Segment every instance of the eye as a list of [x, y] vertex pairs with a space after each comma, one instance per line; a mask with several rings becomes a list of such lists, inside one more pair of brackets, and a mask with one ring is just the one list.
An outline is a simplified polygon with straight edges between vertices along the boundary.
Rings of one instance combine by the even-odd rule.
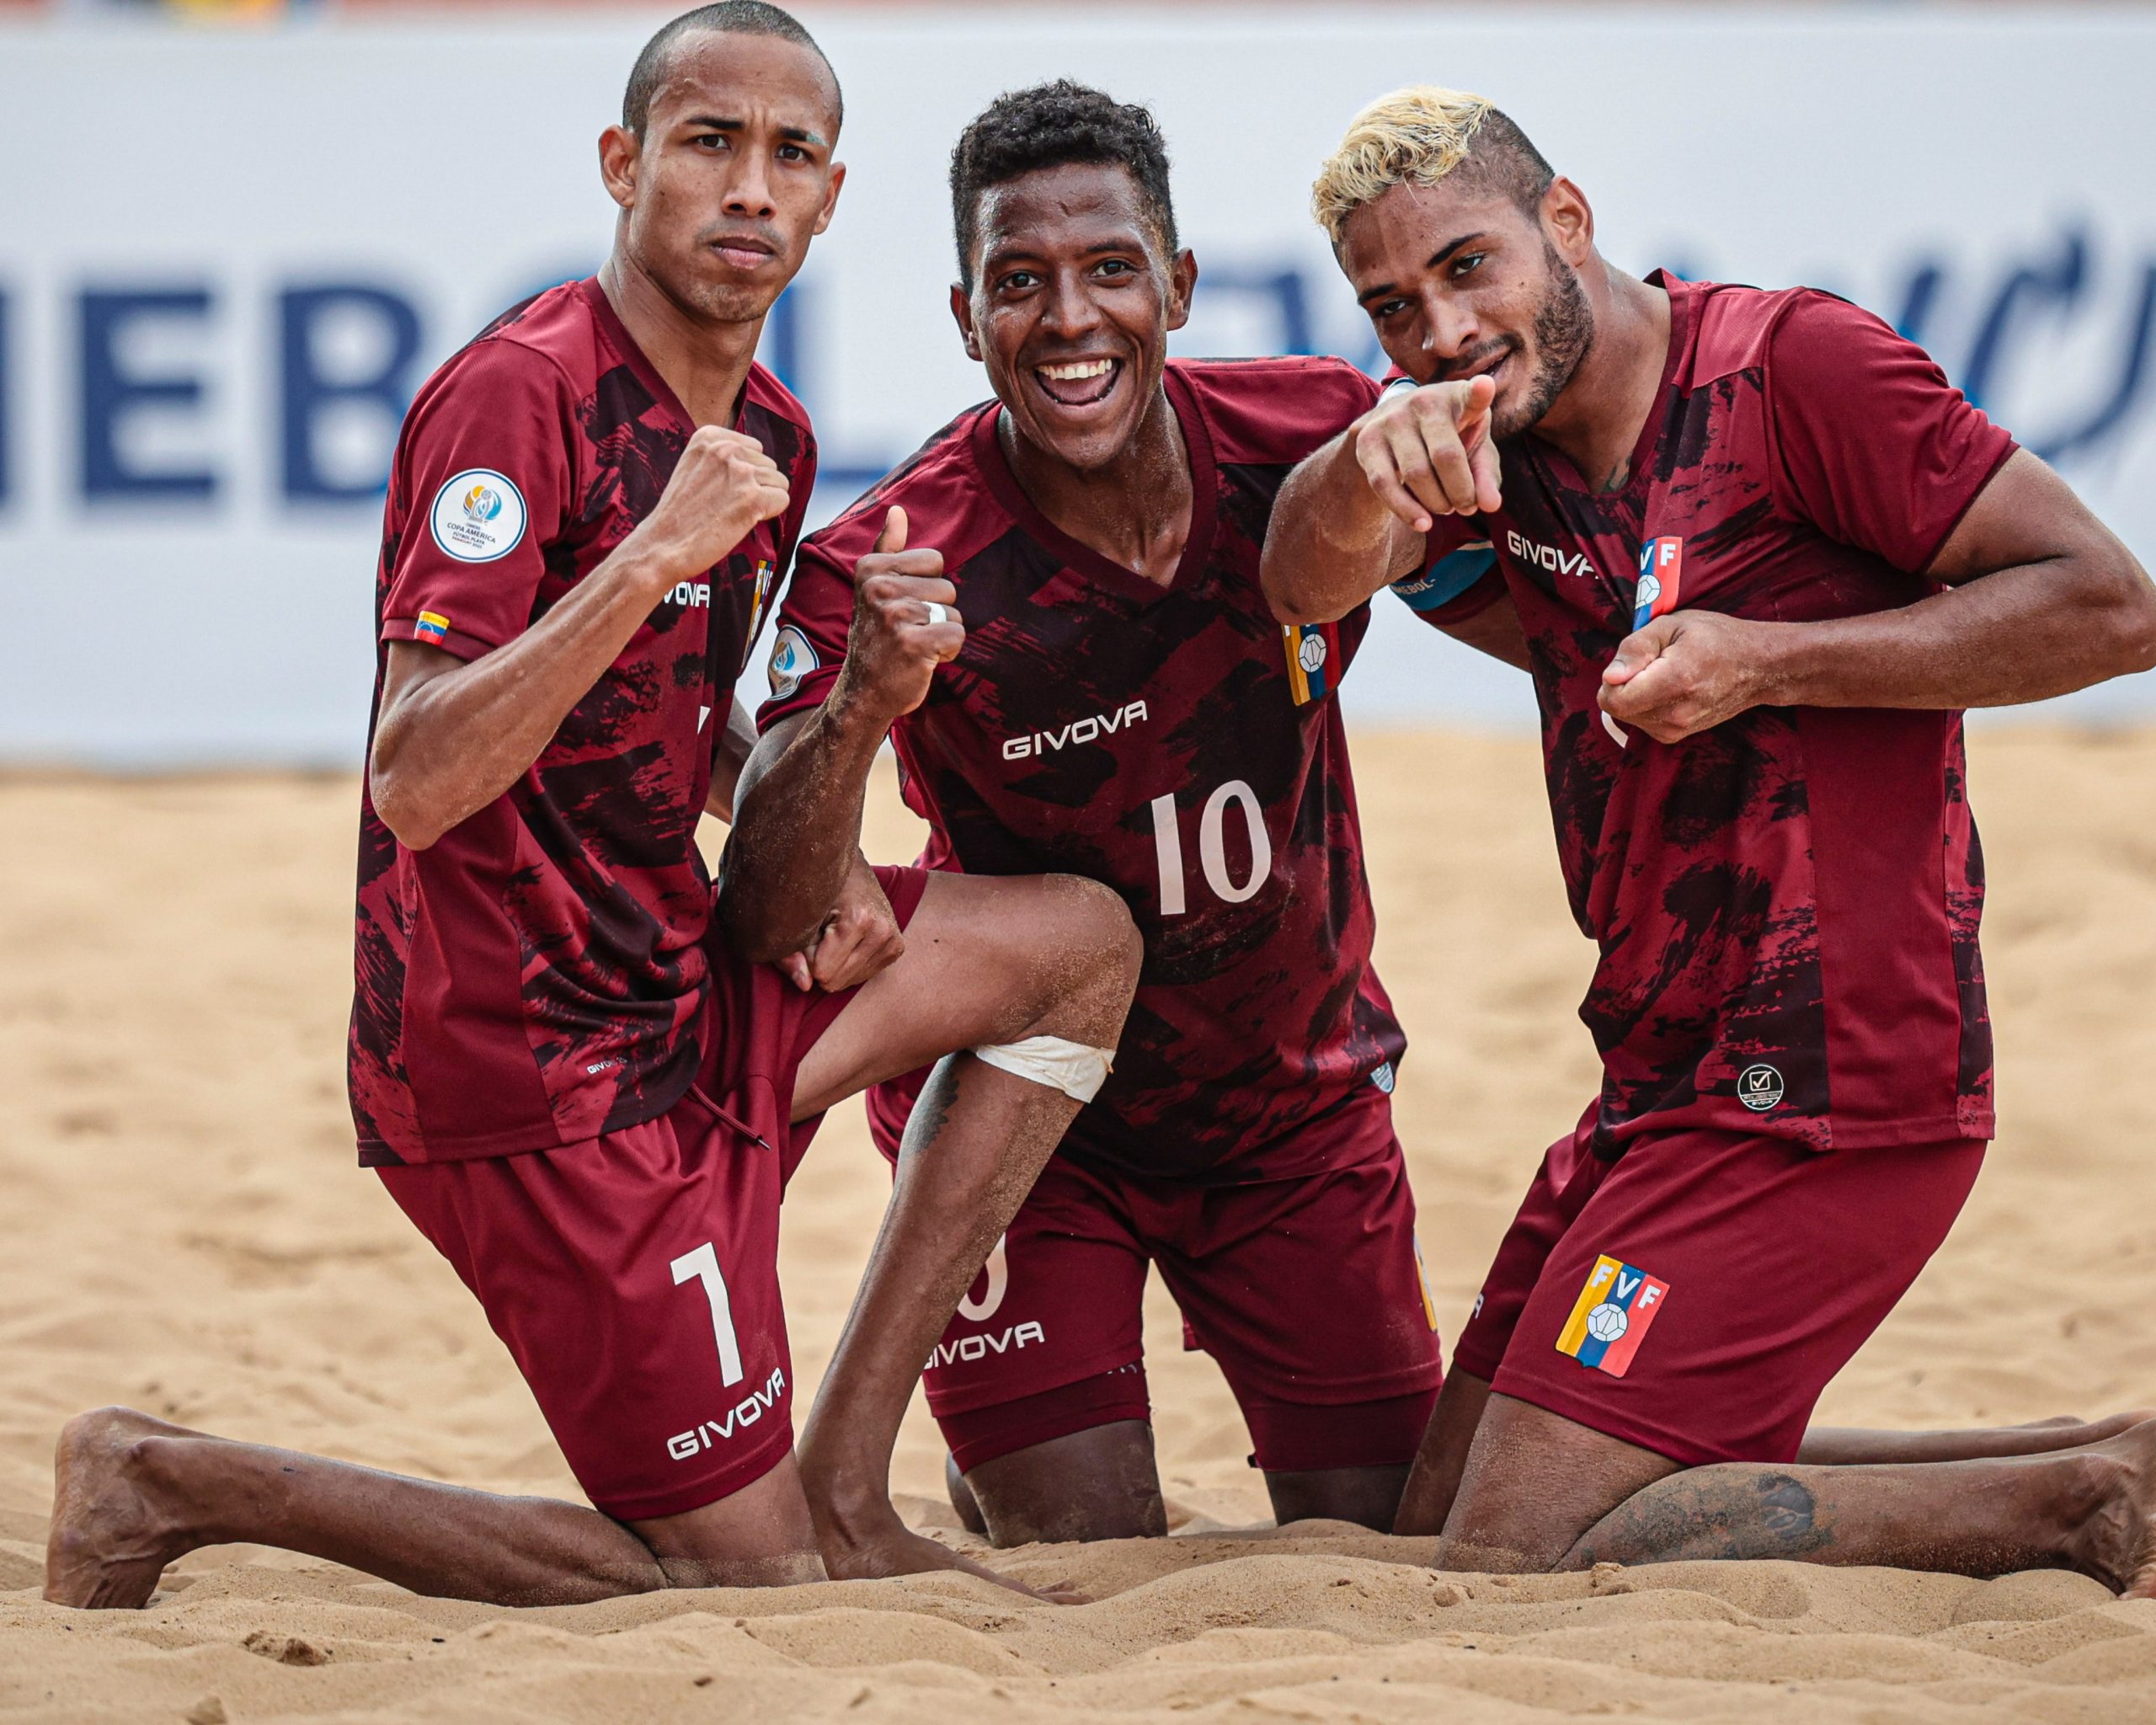
[[1470, 272], [1481, 265], [1487, 254], [1479, 253], [1465, 254], [1454, 259], [1449, 269], [1449, 275], [1456, 279]]
[[808, 153], [799, 144], [788, 142], [779, 145], [777, 154], [781, 160], [791, 162], [806, 161], [809, 159]]
[[1010, 272], [999, 280], [995, 285], [1000, 291], [1022, 291], [1038, 285], [1040, 279], [1031, 270], [1021, 270]]
[[1395, 297], [1381, 302], [1372, 307], [1369, 314], [1374, 321], [1382, 321], [1394, 317], [1411, 308], [1411, 302], [1405, 298]]
[[696, 136], [692, 141], [696, 147], [721, 149], [730, 148], [730, 143], [725, 134], [719, 133], [708, 133]]
[[1105, 276], [1129, 276], [1136, 273], [1135, 267], [1127, 260], [1118, 259], [1104, 259], [1096, 266], [1095, 274]]

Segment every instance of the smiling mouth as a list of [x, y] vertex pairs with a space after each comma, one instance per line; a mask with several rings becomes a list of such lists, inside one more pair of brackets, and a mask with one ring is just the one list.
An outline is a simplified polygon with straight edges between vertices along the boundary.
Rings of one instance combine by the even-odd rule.
[[1101, 357], [1035, 366], [1032, 371], [1039, 387], [1050, 400], [1065, 408], [1078, 408], [1094, 405], [1106, 399], [1115, 389], [1123, 367], [1122, 360]]
[[1513, 355], [1515, 349], [1508, 344], [1464, 366], [1448, 367], [1442, 376], [1442, 381], [1463, 382], [1483, 376], [1495, 377]]

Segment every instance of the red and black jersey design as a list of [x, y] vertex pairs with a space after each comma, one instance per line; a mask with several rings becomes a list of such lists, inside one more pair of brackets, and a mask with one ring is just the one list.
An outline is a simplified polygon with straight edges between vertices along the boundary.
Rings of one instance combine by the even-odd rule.
[[[363, 1162], [419, 1162], [568, 1145], [655, 1118], [686, 1092], [696, 1066], [698, 1014], [707, 995], [710, 884], [694, 840], [718, 737], [772, 585], [790, 556], [814, 482], [816, 451], [805, 412], [772, 377], [752, 368], [736, 428], [757, 439], [787, 476], [792, 501], [708, 572], [672, 590], [515, 786], [422, 852], [402, 847], [363, 798], [349, 1085]], [[390, 641], [421, 641], [475, 660], [531, 628], [623, 541], [657, 504], [695, 425], [631, 339], [595, 280], [552, 289], [504, 316], [429, 379], [407, 416], [392, 467], [377, 586], [377, 707]]]
[[1939, 590], [1923, 572], [2014, 446], [1914, 347], [1865, 312], [1823, 293], [1681, 283], [1655, 276], [1671, 295], [1672, 332], [1665, 377], [1620, 490], [1598, 494], [1556, 449], [1529, 435], [1501, 446], [1503, 505], [1493, 518], [1444, 524], [1409, 602], [1437, 587], [1449, 555], [1496, 563], [1461, 595], [1421, 613], [1439, 625], [1510, 595], [1529, 639], [1556, 836], [1574, 915], [1601, 955], [1582, 1014], [1603, 1054], [1605, 1079], [1594, 1147], [1608, 1156], [1640, 1130], [1705, 1124], [1788, 1137], [1823, 1150], [1990, 1135], [1992, 1047], [1977, 943], [1983, 873], [1965, 789], [1961, 715], [1936, 711], [1759, 708], [1672, 746], [1634, 732], [1621, 745], [1596, 705], [1601, 674], [1641, 611], [1707, 610], [1758, 620], [1808, 622], [1903, 606]]
[[[987, 875], [1064, 871], [1104, 881], [1124, 896], [1146, 941], [1143, 977], [1108, 1084], [1069, 1132], [1065, 1149], [1139, 1172], [1233, 1182], [1300, 1173], [1323, 1162], [1325, 1135], [1294, 1131], [1373, 1079], [1385, 1086], [1405, 1043], [1369, 962], [1373, 927], [1342, 719], [1331, 693], [1367, 628], [1367, 608], [1323, 629], [1283, 631], [1258, 584], [1258, 556], [1276, 490], [1293, 466], [1375, 398], [1372, 382], [1339, 360], [1171, 362], [1165, 385], [1187, 446], [1194, 494], [1188, 542], [1171, 581], [1159, 585], [1112, 563], [1054, 527], [1020, 490], [999, 447], [995, 403], [963, 414], [838, 521], [807, 541], [782, 614], [765, 725], [825, 700], [844, 654], [857, 561], [873, 547], [889, 505], [906, 508], [911, 546], [941, 550], [969, 633], [963, 650], [894, 731], [908, 800], [932, 825], [924, 864]], [[879, 1097], [901, 1124], [910, 1096]]]

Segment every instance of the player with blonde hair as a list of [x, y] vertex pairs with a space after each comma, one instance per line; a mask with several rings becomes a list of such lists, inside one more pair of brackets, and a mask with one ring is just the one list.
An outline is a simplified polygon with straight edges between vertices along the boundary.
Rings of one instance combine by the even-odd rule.
[[2156, 664], [2156, 590], [2065, 484], [1954, 390], [1929, 357], [1864, 311], [1825, 294], [1630, 277], [1600, 256], [1588, 200], [1485, 98], [1427, 87], [1395, 92], [1359, 114], [1316, 179], [1312, 209], [1401, 378], [1289, 478], [1272, 515], [1262, 576], [1283, 622], [1321, 622], [1391, 585], [1428, 622], [1534, 672], [1554, 820], [1573, 916], [1600, 953], [1582, 1013], [1603, 1060], [1602, 1090], [1544, 1159], [1462, 1334], [1400, 1512], [1401, 1531], [1441, 1532], [1446, 1566], [1531, 1570], [1699, 1557], [1783, 1557], [1972, 1573], [2072, 1566], [2124, 1590], [2148, 1584], [2156, 1428], [2135, 1416], [1988, 1432], [1891, 1434], [1806, 1429], [1820, 1391], [1894, 1306], [1951, 1226], [1993, 1135], [1991, 1039], [1977, 939], [1983, 873], [1965, 793], [1961, 709], [2040, 699]]

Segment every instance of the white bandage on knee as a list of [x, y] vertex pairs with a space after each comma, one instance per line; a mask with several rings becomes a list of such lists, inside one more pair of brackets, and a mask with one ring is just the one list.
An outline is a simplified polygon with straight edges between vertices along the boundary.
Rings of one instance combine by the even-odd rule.
[[1081, 1103], [1089, 1103], [1100, 1090], [1112, 1069], [1113, 1052], [1058, 1037], [1041, 1034], [1011, 1044], [977, 1046], [970, 1051], [982, 1061], [1026, 1080], [1060, 1091]]

